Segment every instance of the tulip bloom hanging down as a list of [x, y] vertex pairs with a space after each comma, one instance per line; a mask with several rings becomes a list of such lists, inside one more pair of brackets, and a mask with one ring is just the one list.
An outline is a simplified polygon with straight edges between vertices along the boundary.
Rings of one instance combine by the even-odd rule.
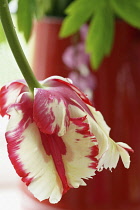
[[133, 150], [126, 144], [121, 142], [115, 143], [109, 136], [110, 129], [105, 122], [100, 112], [95, 110], [86, 96], [73, 85], [70, 80], [57, 76], [53, 76], [41, 82], [42, 88], [34, 88], [34, 99], [29, 91], [28, 87], [24, 81], [17, 81], [13, 82], [8, 85], [3, 87], [0, 92], [0, 98], [1, 116], [8, 114], [10, 118], [6, 133], [6, 138], [8, 145], [8, 149], [9, 157], [17, 173], [27, 185], [29, 190], [41, 201], [48, 198], [51, 203], [57, 203], [61, 198], [63, 194], [67, 192], [71, 188], [76, 188], [87, 185], [83, 179], [88, 179], [95, 175], [95, 172], [100, 170], [110, 168], [108, 169], [116, 168], [117, 163], [120, 155], [125, 168], [129, 168], [130, 160], [128, 152]]

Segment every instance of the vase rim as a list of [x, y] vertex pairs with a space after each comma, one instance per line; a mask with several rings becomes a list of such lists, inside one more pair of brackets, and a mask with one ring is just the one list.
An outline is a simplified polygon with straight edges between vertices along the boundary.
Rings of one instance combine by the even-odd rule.
[[50, 23], [54, 24], [52, 23], [58, 24], [62, 23], [63, 19], [62, 17], [48, 16], [43, 17], [41, 20], [38, 21], [43, 22]]

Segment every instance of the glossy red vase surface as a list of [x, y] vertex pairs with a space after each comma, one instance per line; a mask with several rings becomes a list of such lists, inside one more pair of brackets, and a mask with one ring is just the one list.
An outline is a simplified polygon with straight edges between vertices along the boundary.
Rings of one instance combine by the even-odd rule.
[[62, 60], [62, 55], [67, 47], [72, 44], [72, 37], [63, 39], [58, 36], [60, 29], [62, 21], [61, 19], [51, 18], [47, 18], [45, 19], [35, 23], [33, 32], [35, 36], [34, 48], [33, 53], [33, 66], [34, 72], [36, 76], [39, 80], [41, 80], [50, 76], [54, 75], [58, 75], [66, 77], [68, 73], [67, 69], [68, 69], [66, 65], [65, 66]]
[[[71, 189], [68, 193], [64, 195], [61, 201], [56, 205], [51, 205], [55, 208], [74, 210], [95, 210], [101, 209], [113, 210], [111, 209], [122, 210], [127, 209], [136, 210], [140, 209], [140, 154], [139, 150], [140, 146], [140, 131], [139, 127], [140, 123], [140, 31], [131, 27], [122, 21], [117, 21], [116, 25], [114, 43], [110, 57], [105, 58], [98, 71], [94, 74], [97, 79], [97, 87], [94, 94], [94, 103], [97, 109], [101, 111], [104, 117], [111, 129], [111, 137], [116, 141], [122, 141], [128, 143], [134, 150], [134, 154], [131, 154], [131, 165], [130, 169], [125, 169], [120, 161], [116, 169], [111, 172], [107, 170], [100, 172], [91, 180], [87, 180], [87, 187], [81, 187], [78, 189]], [[35, 38], [33, 68], [38, 79], [43, 79], [49, 76], [56, 75], [67, 76], [68, 74], [67, 68], [62, 61], [62, 55], [64, 51], [71, 43], [71, 38], [61, 39], [58, 36], [61, 24], [60, 20], [55, 21], [55, 19], [46, 19], [37, 23], [36, 23], [34, 28]], [[44, 201], [40, 206], [39, 210], [43, 210], [43, 205], [48, 205], [48, 201]]]

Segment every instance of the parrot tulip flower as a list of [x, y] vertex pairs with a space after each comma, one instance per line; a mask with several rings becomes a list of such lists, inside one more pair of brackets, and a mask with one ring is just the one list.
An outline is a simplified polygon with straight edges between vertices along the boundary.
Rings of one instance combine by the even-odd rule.
[[8, 149], [9, 157], [15, 169], [18, 174], [26, 184], [34, 196], [41, 201], [47, 199], [52, 203], [56, 203], [59, 202], [63, 194], [67, 192], [70, 188], [76, 188], [87, 185], [84, 180], [94, 177], [96, 171], [100, 171], [104, 168], [109, 169], [115, 168], [120, 156], [125, 167], [129, 169], [130, 159], [128, 152], [133, 150], [126, 144], [121, 142], [115, 143], [109, 136], [110, 129], [105, 122], [101, 113], [93, 108], [91, 103], [85, 95], [77, 88], [72, 84], [71, 80], [56, 76], [54, 76], [40, 82], [43, 88], [34, 88], [34, 98], [25, 81], [15, 81], [6, 86], [2, 87], [0, 93], [0, 112], [2, 116], [9, 115], [9, 121], [6, 133], [6, 137]]

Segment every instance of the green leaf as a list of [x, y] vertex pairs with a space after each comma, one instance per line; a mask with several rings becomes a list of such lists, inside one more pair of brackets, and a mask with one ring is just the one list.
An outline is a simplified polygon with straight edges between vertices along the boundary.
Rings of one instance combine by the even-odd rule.
[[65, 37], [70, 35], [78, 31], [82, 24], [86, 22], [91, 16], [93, 12], [93, 4], [95, 0], [79, 0], [75, 1], [71, 4], [70, 5], [66, 10], [66, 12], [68, 15], [64, 20], [61, 28], [60, 35], [61, 37]]
[[140, 28], [140, 1], [138, 0], [111, 0], [111, 3], [113, 8], [117, 15], [118, 15], [127, 22], [133, 26], [136, 27]]
[[36, 3], [35, 5], [35, 0], [19, 0], [18, 3], [17, 20], [18, 28], [20, 32], [21, 30], [24, 34], [25, 40], [28, 41], [30, 37], [31, 33], [33, 18], [35, 7]]
[[6, 42], [6, 37], [3, 29], [1, 21], [0, 22], [0, 43], [4, 42], [5, 40]]
[[114, 16], [111, 9], [112, 8], [106, 7], [101, 8], [95, 15], [92, 19], [89, 29], [86, 41], [86, 47], [87, 51], [90, 55], [91, 61], [91, 63], [94, 69], [97, 69], [105, 55], [109, 55], [111, 50], [113, 41], [114, 33]]
[[76, 0], [74, 1], [70, 4], [71, 5], [67, 7], [65, 11], [66, 14], [71, 14], [69, 15], [76, 13], [77, 13], [77, 11], [81, 10], [82, 7], [82, 16], [84, 13], [84, 16], [86, 12], [89, 12], [86, 10], [92, 8], [93, 13], [97, 11], [98, 9], [99, 8], [107, 1], [109, 0], [87, 0], [89, 1], [85, 0]]
[[48, 12], [51, 8], [51, 3], [52, 5], [51, 0], [35, 0], [36, 2], [36, 15], [38, 19], [42, 18], [46, 12]]

